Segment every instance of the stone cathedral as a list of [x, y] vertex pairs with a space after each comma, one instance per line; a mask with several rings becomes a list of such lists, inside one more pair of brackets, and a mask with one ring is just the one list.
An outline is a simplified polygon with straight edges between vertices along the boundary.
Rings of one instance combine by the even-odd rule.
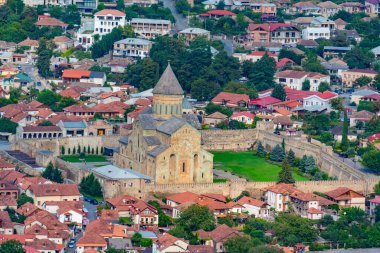
[[196, 115], [190, 114], [183, 114], [182, 109], [183, 95], [184, 93], [169, 63], [166, 69], [153, 90], [153, 100], [152, 107], [147, 109], [139, 115], [133, 124], [133, 129], [130, 135], [120, 138], [119, 143], [120, 148], [118, 153], [115, 153], [115, 161], [116, 165], [122, 168], [128, 168], [149, 176], [158, 184], [210, 183], [213, 183], [213, 155], [202, 148], [201, 143], [200, 123]]

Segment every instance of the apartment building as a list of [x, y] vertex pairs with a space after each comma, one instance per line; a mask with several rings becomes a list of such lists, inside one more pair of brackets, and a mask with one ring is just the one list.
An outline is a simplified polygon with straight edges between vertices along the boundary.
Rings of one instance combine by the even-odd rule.
[[293, 70], [287, 70], [276, 73], [275, 78], [276, 82], [287, 86], [294, 90], [302, 90], [302, 85], [304, 81], [308, 80], [310, 83], [310, 91], [318, 91], [318, 86], [319, 88], [320, 83], [325, 82], [330, 83], [330, 76], [314, 72], [297, 71]]
[[201, 37], [200, 36], [204, 37], [208, 40], [210, 40], [210, 31], [199, 28], [188, 28], [179, 32], [179, 36], [185, 39], [187, 43], [188, 43], [197, 37]]
[[274, 24], [250, 24], [247, 31], [248, 35], [249, 41], [253, 42], [268, 43], [268, 42], [275, 43], [280, 43], [283, 45], [293, 45], [297, 43], [301, 38], [301, 32], [296, 26], [288, 24], [280, 23]]
[[252, 11], [252, 12], [257, 13], [267, 14], [272, 16], [276, 16], [277, 9], [275, 4], [271, 3], [251, 3], [250, 6], [249, 6]]
[[114, 47], [113, 54], [114, 57], [121, 57], [126, 58], [124, 57], [140, 58], [142, 59], [148, 56], [153, 43], [151, 41], [143, 39], [137, 38], [128, 38], [121, 40], [114, 43]]
[[305, 40], [314, 40], [322, 38], [323, 39], [329, 40], [330, 38], [330, 29], [328, 28], [322, 27], [324, 28], [314, 27], [308, 27], [302, 30], [302, 39]]
[[372, 80], [376, 77], [377, 73], [377, 72], [371, 69], [353, 69], [345, 71], [342, 74], [342, 80], [343, 84], [347, 87], [352, 87], [356, 80], [361, 77], [364, 76], [371, 78]]
[[172, 28], [172, 26], [171, 21], [167, 20], [152, 19], [134, 18], [130, 21], [130, 25], [133, 27], [136, 34], [145, 39], [149, 39], [154, 38], [158, 36], [164, 36], [169, 34]]

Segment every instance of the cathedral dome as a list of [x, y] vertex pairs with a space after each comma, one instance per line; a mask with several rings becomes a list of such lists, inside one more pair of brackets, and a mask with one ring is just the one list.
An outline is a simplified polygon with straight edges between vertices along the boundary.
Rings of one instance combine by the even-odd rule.
[[181, 95], [185, 94], [175, 75], [171, 67], [170, 63], [169, 62], [164, 72], [156, 85], [153, 90], [153, 94], [168, 95]]

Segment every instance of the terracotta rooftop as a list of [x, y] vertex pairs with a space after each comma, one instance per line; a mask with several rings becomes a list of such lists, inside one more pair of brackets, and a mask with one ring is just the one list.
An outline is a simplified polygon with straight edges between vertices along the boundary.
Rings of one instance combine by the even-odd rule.
[[0, 195], [0, 206], [5, 207], [17, 207], [17, 204], [16, 199], [11, 196], [5, 195]]
[[184, 193], [180, 193], [167, 196], [166, 199], [179, 204], [184, 203], [190, 201], [195, 202], [199, 197], [199, 195], [191, 192], [182, 192]]
[[254, 206], [258, 207], [262, 207], [266, 205], [266, 203], [260, 200], [252, 198], [247, 196], [244, 196], [238, 200], [237, 203], [241, 204], [239, 205], [243, 205], [245, 204]]
[[280, 183], [266, 188], [267, 191], [269, 191], [280, 194], [285, 194], [289, 195], [295, 192], [302, 192], [293, 186], [294, 185], [288, 184]]
[[106, 9], [99, 11], [95, 13], [95, 16], [103, 16], [110, 15], [114, 16], [125, 17], [126, 15], [125, 13], [117, 10], [109, 9]]
[[212, 99], [212, 102], [215, 103], [222, 103], [226, 102], [228, 104], [236, 104], [236, 105], [241, 102], [248, 103], [249, 99], [249, 96], [245, 94], [238, 94], [227, 92], [220, 92], [217, 96]]
[[0, 159], [0, 169], [15, 169], [16, 166], [6, 161], [1, 158]]
[[66, 27], [69, 25], [55, 18], [47, 17], [49, 18], [45, 18], [38, 20], [35, 24], [35, 25], [40, 26], [53, 26]]
[[48, 184], [32, 185], [28, 188], [33, 192], [34, 195], [38, 197], [47, 196], [75, 196], [80, 194], [77, 185], [73, 184], [59, 184], [53, 183], [55, 184]]
[[88, 107], [88, 106], [80, 104], [74, 104], [76, 105], [72, 105], [64, 108], [62, 109], [66, 112], [73, 112], [71, 113], [78, 112], [94, 112], [94, 110], [93, 109]]
[[11, 220], [7, 211], [0, 211], [0, 220], [2, 221], [0, 225], [0, 228], [5, 229], [11, 229], [9, 228], [13, 229], [13, 224]]
[[168, 248], [171, 246], [176, 242], [179, 240], [183, 241], [187, 243], [189, 243], [183, 239], [178, 238], [173, 236], [168, 233], [165, 233], [156, 240], [155, 243], [156, 244], [158, 249], [162, 252], [167, 252], [164, 250]]
[[30, 216], [30, 215], [39, 210], [39, 208], [33, 204], [29, 202], [26, 202], [25, 204], [19, 207], [16, 211], [17, 213], [25, 216], [26, 217]]
[[90, 77], [92, 71], [84, 70], [66, 69], [63, 71], [62, 78], [68, 78], [75, 79], [86, 78]]
[[220, 225], [212, 231], [208, 232], [207, 232], [203, 230], [199, 230], [195, 232], [199, 237], [201, 239], [207, 239], [212, 238], [212, 240], [216, 242], [216, 243], [225, 241], [226, 240], [231, 237], [238, 236], [243, 236], [244, 234], [224, 224], [222, 225]]
[[222, 113], [217, 111], [209, 115], [205, 116], [206, 118], [219, 119], [224, 120], [228, 119], [228, 117]]
[[24, 127], [23, 128], [23, 132], [27, 133], [28, 132], [60, 132], [62, 131], [60, 127], [56, 126], [26, 126]]
[[23, 41], [19, 43], [18, 42], [18, 46], [23, 46], [38, 47], [39, 45], [39, 44], [38, 40], [32, 40], [28, 38]]
[[358, 196], [356, 195], [362, 196], [361, 194], [347, 187], [340, 187], [328, 192], [325, 192], [326, 195], [333, 199], [339, 200], [350, 199], [355, 196], [356, 197]]

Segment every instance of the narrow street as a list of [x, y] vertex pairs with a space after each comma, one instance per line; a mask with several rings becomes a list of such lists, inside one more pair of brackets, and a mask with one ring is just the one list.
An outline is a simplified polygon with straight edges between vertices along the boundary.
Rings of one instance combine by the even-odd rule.
[[38, 82], [41, 83], [41, 86], [37, 86], [35, 87], [39, 90], [49, 89], [46, 79], [42, 78], [39, 76], [38, 71], [35, 65], [29, 63], [27, 64], [19, 64], [20, 68], [21, 66], [21, 71], [28, 75], [37, 85]]
[[189, 26], [187, 18], [182, 15], [183, 14], [178, 13], [175, 7], [175, 1], [173, 0], [162, 0], [164, 7], [169, 8], [171, 11], [175, 19], [175, 28], [176, 26], [175, 32], [177, 32], [185, 29], [189, 27]]

